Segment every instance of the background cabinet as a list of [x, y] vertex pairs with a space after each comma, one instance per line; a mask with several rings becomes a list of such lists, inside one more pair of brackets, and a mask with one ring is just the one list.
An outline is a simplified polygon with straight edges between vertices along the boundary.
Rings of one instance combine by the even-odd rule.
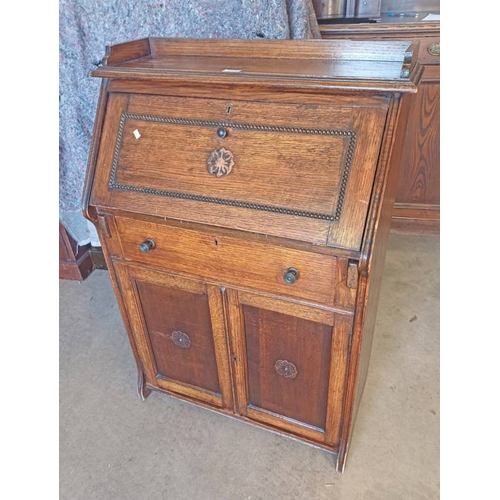
[[69, 234], [61, 222], [59, 222], [59, 279], [82, 281], [89, 276], [95, 267], [91, 255], [91, 248], [90, 244], [79, 246]]
[[[347, 39], [372, 41], [381, 40], [407, 40], [419, 43], [418, 59], [425, 68], [419, 92], [411, 97], [411, 106], [401, 162], [399, 187], [396, 193], [392, 226], [392, 231], [412, 234], [439, 235], [440, 205], [440, 27], [439, 22], [423, 20], [429, 12], [439, 12], [439, 3], [434, 0], [383, 0], [381, 7], [381, 15], [377, 17], [380, 22], [359, 24], [320, 24], [320, 30], [324, 39]], [[418, 13], [419, 17], [409, 17], [389, 16], [390, 13], [413, 13]]]

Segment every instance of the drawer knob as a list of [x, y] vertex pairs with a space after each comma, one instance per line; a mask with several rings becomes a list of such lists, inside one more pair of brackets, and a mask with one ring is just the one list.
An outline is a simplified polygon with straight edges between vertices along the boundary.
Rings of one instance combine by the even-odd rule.
[[294, 284], [299, 278], [299, 273], [297, 269], [293, 268], [289, 268], [285, 274], [284, 274], [283, 278], [286, 284]]
[[155, 242], [151, 239], [147, 238], [144, 242], [140, 243], [140, 249], [141, 251], [146, 253], [155, 248]]
[[217, 134], [219, 138], [225, 138], [227, 134], [227, 130], [225, 128], [221, 127], [220, 126], [217, 130]]

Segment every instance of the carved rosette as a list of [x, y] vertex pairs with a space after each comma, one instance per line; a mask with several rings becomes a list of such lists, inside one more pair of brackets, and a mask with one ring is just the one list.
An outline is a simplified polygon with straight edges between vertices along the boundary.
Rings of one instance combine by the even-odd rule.
[[185, 333], [181, 331], [173, 331], [171, 334], [170, 338], [174, 343], [176, 345], [182, 348], [186, 349], [190, 347], [191, 345], [191, 341], [188, 335]]
[[209, 156], [207, 162], [207, 169], [209, 173], [217, 177], [227, 176], [231, 173], [234, 162], [234, 157], [232, 152], [222, 147], [212, 151]]
[[427, 49], [428, 53], [434, 56], [439, 56], [440, 54], [440, 44], [439, 42], [435, 42], [430, 44]]
[[286, 360], [277, 360], [274, 366], [277, 373], [285, 378], [294, 379], [298, 374], [298, 370], [294, 364]]

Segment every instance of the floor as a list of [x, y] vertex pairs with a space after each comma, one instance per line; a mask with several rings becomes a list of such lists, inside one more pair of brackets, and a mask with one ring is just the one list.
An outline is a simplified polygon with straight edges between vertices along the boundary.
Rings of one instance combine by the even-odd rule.
[[136, 370], [107, 271], [97, 270], [85, 282], [60, 281], [60, 500], [67, 500], [337, 500], [431, 500], [439, 498], [439, 347], [439, 238], [391, 235], [390, 239], [369, 374], [344, 475], [336, 472], [332, 454], [155, 392], [143, 403], [136, 397]]

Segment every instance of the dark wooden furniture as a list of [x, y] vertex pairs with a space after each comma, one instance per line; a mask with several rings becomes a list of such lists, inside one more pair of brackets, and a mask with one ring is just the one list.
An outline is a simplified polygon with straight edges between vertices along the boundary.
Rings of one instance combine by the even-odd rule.
[[416, 49], [403, 42], [271, 41], [156, 39], [152, 37], [110, 47], [102, 65], [91, 74], [103, 79], [96, 117], [83, 203], [86, 216], [96, 225], [138, 368], [140, 398], [145, 398], [153, 388], [301, 440], [337, 454], [337, 470], [343, 470], [354, 420], [366, 378], [387, 239], [409, 105], [423, 71], [410, 52]]
[[59, 221], [59, 278], [67, 280], [83, 281], [89, 276], [94, 269], [94, 265], [91, 254], [91, 244], [79, 246], [67, 231], [63, 224]]
[[[424, 68], [424, 73], [419, 92], [411, 97], [411, 108], [402, 159], [399, 187], [396, 193], [392, 227], [393, 231], [411, 234], [438, 235], [440, 214], [440, 21], [423, 21], [429, 12], [439, 11], [439, 2], [422, 0], [383, 0], [380, 22], [360, 24], [321, 24], [320, 29], [323, 39], [345, 39], [374, 41], [385, 40], [407, 40], [413, 42], [419, 41], [420, 46], [417, 56]], [[418, 12], [418, 17], [409, 17], [389, 16], [390, 12], [406, 12]]]

